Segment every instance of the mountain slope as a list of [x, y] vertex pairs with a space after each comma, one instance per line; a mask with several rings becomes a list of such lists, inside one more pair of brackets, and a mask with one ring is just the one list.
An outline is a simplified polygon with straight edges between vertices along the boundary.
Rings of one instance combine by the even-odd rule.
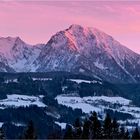
[[40, 48], [43, 44], [42, 45], [40, 44], [34, 46], [27, 44], [24, 42], [18, 37], [12, 38], [13, 37], [9, 37], [5, 38], [4, 37], [0, 38], [0, 54], [1, 62], [5, 64], [8, 68], [5, 70], [0, 70], [0, 71], [11, 72], [12, 70], [16, 72], [27, 72], [33, 70], [32, 64], [38, 56], [41, 50], [41, 48]]
[[140, 56], [119, 43], [110, 36], [95, 28], [91, 28], [83, 27], [79, 25], [71, 25], [68, 29], [59, 32], [55, 34], [41, 51], [40, 55], [34, 63], [34, 64], [38, 66], [38, 67], [37, 71], [41, 72], [48, 71], [66, 71], [70, 72], [79, 73], [79, 72], [85, 74], [99, 77], [102, 79], [114, 82], [137, 82], [140, 74]]

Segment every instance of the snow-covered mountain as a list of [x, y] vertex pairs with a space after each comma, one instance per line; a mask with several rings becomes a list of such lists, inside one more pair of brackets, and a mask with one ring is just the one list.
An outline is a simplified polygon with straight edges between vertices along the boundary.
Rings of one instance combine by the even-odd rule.
[[35, 63], [38, 67], [37, 71], [42, 71], [40, 72], [49, 71], [67, 71], [77, 73], [81, 73], [95, 76], [109, 81], [118, 82], [137, 82], [137, 80], [140, 75], [140, 55], [137, 54], [132, 51], [119, 43], [110, 36], [99, 30], [95, 28], [81, 27], [83, 26], [77, 25], [71, 25], [67, 30], [61, 31], [57, 33], [53, 36], [42, 50], [40, 54]]
[[64, 71], [76, 73], [80, 73], [96, 77], [113, 82], [136, 82], [140, 81], [140, 55], [134, 52], [122, 45], [117, 41], [115, 40], [109, 35], [95, 28], [83, 27], [79, 25], [71, 25], [68, 29], [59, 32], [52, 36], [46, 45], [42, 44], [33, 46], [25, 43], [19, 37], [13, 38], [9, 37], [5, 38], [0, 38], [0, 64], [1, 66], [0, 71], [11, 72], [38, 72], [59, 71]]
[[1, 37], [0, 40], [0, 61], [2, 64], [1, 68], [0, 69], [1, 72], [26, 72], [31, 71], [33, 70], [32, 63], [35, 61], [39, 54], [41, 50], [41, 46], [43, 46], [43, 44], [39, 44], [34, 46], [32, 45], [27, 44], [18, 37], [13, 38], [11, 37], [6, 37], [8, 38]]

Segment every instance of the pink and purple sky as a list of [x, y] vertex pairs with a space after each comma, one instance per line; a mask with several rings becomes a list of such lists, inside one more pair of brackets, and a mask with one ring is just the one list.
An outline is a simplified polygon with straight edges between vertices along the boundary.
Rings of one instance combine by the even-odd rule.
[[75, 1], [41, 1], [29, 0], [31, 1], [20, 0], [16, 1], [12, 0], [8, 1], [9, 0], [0, 0], [0, 36], [6, 37], [11, 36], [13, 37], [18, 36], [26, 42], [31, 44], [42, 43], [47, 43], [51, 36], [60, 30], [67, 28], [72, 24], [79, 24], [84, 26], [95, 27], [109, 34], [119, 41], [119, 42], [128, 47], [134, 51], [140, 54], [140, 1], [99, 1], [79, 1], [81, 0]]

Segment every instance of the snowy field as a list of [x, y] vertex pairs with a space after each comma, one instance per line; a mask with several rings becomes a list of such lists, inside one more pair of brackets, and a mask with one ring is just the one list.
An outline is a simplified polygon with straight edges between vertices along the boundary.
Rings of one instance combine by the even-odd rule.
[[[109, 108], [109, 105], [112, 104], [118, 104], [126, 106], [130, 105], [131, 101], [127, 99], [120, 97], [115, 97], [99, 96], [92, 96], [91, 98], [91, 96], [80, 98], [82, 97], [78, 97], [63, 95], [58, 95], [56, 98], [59, 104], [62, 104], [66, 106], [71, 107], [74, 109], [78, 108], [81, 109], [82, 109], [82, 111], [86, 113], [90, 113], [92, 111], [100, 112], [104, 110], [104, 108]], [[104, 106], [104, 104], [106, 104], [107, 102], [108, 106]], [[129, 109], [128, 111], [130, 111]]]
[[102, 82], [94, 80], [88, 80], [76, 79], [68, 79], [71, 81], [75, 82], [79, 84], [83, 82], [86, 83], [98, 83], [102, 84]]
[[43, 96], [41, 95], [37, 96], [33, 96], [21, 95], [14, 94], [10, 95], [7, 95], [7, 98], [2, 100], [0, 100], [0, 109], [4, 109], [8, 107], [16, 107], [16, 108], [21, 106], [24, 107], [29, 107], [31, 105], [37, 105], [39, 107], [46, 107], [46, 106], [42, 101]]
[[132, 101], [121, 97], [116, 97], [98, 96], [91, 96], [80, 98], [82, 97], [76, 96], [68, 96], [64, 94], [62, 95], [58, 95], [56, 98], [59, 104], [66, 105], [64, 106], [70, 107], [74, 109], [80, 109], [85, 113], [90, 113], [92, 111], [96, 111], [97, 113], [102, 115], [105, 114], [105, 109], [111, 109], [111, 110], [123, 113], [127, 113], [133, 116], [134, 118], [134, 119], [127, 120], [122, 122], [124, 123], [128, 123], [126, 122], [133, 123], [137, 123], [140, 127], [140, 108], [133, 105], [132, 106]]

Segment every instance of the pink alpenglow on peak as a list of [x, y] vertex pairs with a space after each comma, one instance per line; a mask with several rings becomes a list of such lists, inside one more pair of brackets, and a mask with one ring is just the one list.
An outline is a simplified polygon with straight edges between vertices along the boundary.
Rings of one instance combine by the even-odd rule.
[[103, 79], [115, 82], [121, 82], [123, 83], [128, 82], [135, 83], [139, 81], [140, 69], [140, 55], [132, 51], [114, 39], [109, 35], [95, 28], [88, 27], [75, 24], [68, 28], [58, 32], [50, 38], [50, 40], [45, 44], [30, 45], [21, 40], [19, 37], [13, 38], [9, 37], [0, 39], [0, 48], [6, 48], [5, 50], [3, 49], [0, 52], [0, 62], [2, 63], [2, 67], [0, 67], [0, 72], [42, 72], [62, 71], [76, 73], [81, 73], [87, 75], [93, 76], [99, 79]]

